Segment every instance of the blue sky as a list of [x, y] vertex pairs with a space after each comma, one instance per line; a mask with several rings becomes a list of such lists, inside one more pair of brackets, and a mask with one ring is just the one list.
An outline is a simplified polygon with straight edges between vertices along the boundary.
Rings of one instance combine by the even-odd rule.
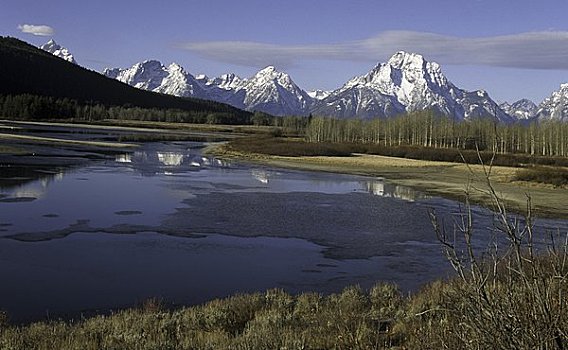
[[512, 101], [526, 97], [538, 103], [568, 79], [568, 0], [415, 0], [397, 1], [343, 0], [289, 0], [285, 1], [253, 0], [176, 0], [152, 1], [2, 0], [0, 7], [0, 33], [40, 45], [52, 38], [70, 50], [81, 65], [99, 71], [106, 67], [127, 67], [145, 59], [157, 59], [166, 64], [177, 62], [193, 74], [204, 73], [212, 77], [232, 71], [245, 78], [267, 65], [275, 65], [278, 69], [288, 72], [299, 86], [307, 90], [318, 88], [331, 90], [337, 88], [353, 76], [364, 74], [379, 62], [384, 62], [399, 49], [422, 53], [427, 60], [440, 63], [447, 78], [458, 86], [470, 90], [484, 88], [495, 99]]

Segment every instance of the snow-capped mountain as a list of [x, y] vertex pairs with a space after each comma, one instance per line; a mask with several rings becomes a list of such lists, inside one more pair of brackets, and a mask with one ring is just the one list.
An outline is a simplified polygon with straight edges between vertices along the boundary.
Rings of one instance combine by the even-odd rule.
[[215, 86], [224, 90], [237, 90], [243, 87], [243, 79], [236, 75], [232, 73], [228, 74], [224, 74], [217, 78], [211, 79], [213, 80], [208, 81], [208, 85]]
[[277, 71], [274, 66], [268, 66], [260, 71], [251, 78], [242, 82], [242, 88], [245, 92], [243, 104], [247, 110], [257, 110], [276, 115], [306, 115], [311, 106], [312, 100], [305, 91], [299, 88], [293, 81], [288, 74]]
[[187, 97], [191, 96], [195, 97], [206, 98], [205, 92], [201, 85], [194, 76], [186, 72], [180, 65], [173, 63], [166, 67], [161, 62], [154, 60], [147, 60], [140, 63], [135, 64], [131, 67], [126, 69], [121, 69], [117, 68], [104, 70], [103, 74], [108, 77], [118, 80], [122, 82], [141, 89], [183, 97]]
[[71, 54], [67, 48], [62, 47], [56, 43], [56, 42], [52, 39], [45, 44], [40, 47], [40, 49], [41, 49], [61, 58], [74, 64], [78, 64], [75, 60], [73, 55]]
[[553, 120], [568, 121], [568, 83], [564, 83], [566, 84], [561, 84], [560, 89], [552, 93], [552, 95], [544, 100], [538, 107], [538, 110], [536, 114], [536, 118], [541, 121], [549, 120]]
[[537, 113], [538, 109], [537, 105], [533, 102], [527, 99], [522, 99], [510, 104], [507, 102], [501, 103], [499, 106], [504, 112], [515, 118], [519, 120], [528, 120], [533, 118]]
[[306, 92], [311, 98], [317, 100], [321, 100], [327, 97], [331, 94], [331, 91], [326, 91], [319, 89], [315, 90]]
[[155, 60], [148, 60], [126, 69], [105, 69], [103, 73], [107, 77], [116, 79], [137, 88], [184, 97], [188, 96], [202, 98], [230, 104], [238, 108], [254, 111], [260, 111], [276, 115], [306, 115], [309, 111], [312, 101], [306, 92], [298, 87], [293, 81], [288, 74], [280, 72], [271, 66], [264, 68], [249, 79], [242, 79], [234, 74], [225, 74], [217, 78], [210, 78], [202, 74], [195, 77], [184, 71], [182, 67], [177, 64], [173, 63], [167, 67]]
[[470, 92], [460, 89], [447, 80], [437, 63], [428, 62], [420, 55], [401, 51], [392, 56], [386, 63], [379, 64], [367, 74], [353, 78], [340, 88], [331, 92], [319, 90], [308, 93], [297, 86], [288, 74], [279, 71], [273, 66], [266, 67], [248, 79], [242, 79], [234, 74], [225, 74], [216, 78], [210, 78], [205, 75], [194, 76], [188, 73], [180, 66], [174, 63], [166, 67], [158, 61], [152, 60], [139, 63], [127, 69], [105, 69], [105, 75], [139, 88], [179, 96], [189, 96], [213, 100], [251, 111], [260, 111], [275, 115], [306, 115], [310, 114], [343, 118], [358, 117], [362, 118], [389, 117], [409, 112], [428, 109], [459, 120], [486, 117], [491, 117], [504, 122], [510, 122], [516, 120], [502, 110], [483, 90]]
[[437, 63], [427, 61], [420, 55], [401, 51], [392, 56], [387, 63], [381, 63], [365, 75], [354, 78], [322, 100], [316, 103], [312, 111], [313, 114], [345, 118], [356, 116], [361, 118], [388, 117], [394, 116], [402, 113], [420, 110], [431, 109], [439, 113], [453, 117], [459, 120], [481, 117], [495, 117], [501, 121], [512, 121], [511, 117], [501, 110], [485, 91], [469, 92], [458, 88], [446, 79]]

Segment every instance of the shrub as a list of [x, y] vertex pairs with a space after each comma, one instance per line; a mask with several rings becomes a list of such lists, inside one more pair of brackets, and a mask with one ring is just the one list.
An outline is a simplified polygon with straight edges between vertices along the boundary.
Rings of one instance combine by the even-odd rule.
[[562, 168], [556, 168], [541, 166], [535, 166], [531, 167], [517, 171], [515, 178], [515, 180], [522, 181], [526, 181], [543, 183], [552, 185], [556, 187], [564, 187], [568, 185], [568, 169]]
[[[481, 252], [473, 248], [476, 235], [469, 199], [471, 192], [467, 188], [465, 208], [459, 223], [454, 224], [453, 232], [447, 233], [444, 225], [432, 211], [431, 216], [433, 225], [447, 257], [457, 273], [458, 282], [443, 291], [440, 305], [434, 312], [428, 323], [437, 322], [445, 336], [437, 335], [435, 347], [447, 346], [448, 342], [455, 348], [468, 349], [493, 348], [534, 349], [564, 349], [568, 344], [568, 232], [563, 236], [558, 231], [556, 239], [552, 234], [547, 241], [545, 235], [538, 236], [533, 228], [532, 205], [530, 197], [527, 198], [527, 210], [522, 221], [509, 215], [502, 199], [494, 189], [490, 179], [491, 169], [485, 167], [486, 188], [483, 192], [489, 195], [493, 203], [495, 237], [487, 251]], [[538, 254], [537, 245], [541, 240], [546, 241], [548, 253], [545, 257]], [[460, 235], [463, 239], [463, 244], [458, 246], [456, 239]], [[435, 329], [429, 329], [431, 333], [436, 334]]]

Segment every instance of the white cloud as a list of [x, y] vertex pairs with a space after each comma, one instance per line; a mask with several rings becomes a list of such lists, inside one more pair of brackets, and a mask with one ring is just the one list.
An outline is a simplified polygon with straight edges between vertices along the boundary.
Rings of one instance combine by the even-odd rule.
[[39, 25], [23, 24], [18, 26], [18, 28], [21, 32], [31, 34], [38, 36], [49, 36], [53, 35], [55, 31], [52, 27], [45, 25]]
[[260, 67], [273, 64], [282, 67], [289, 67], [303, 60], [339, 60], [376, 62], [385, 60], [397, 51], [403, 50], [422, 54], [429, 60], [445, 64], [463, 65], [467, 64], [532, 69], [555, 69], [568, 70], [568, 32], [552, 31], [523, 33], [503, 36], [466, 38], [428, 33], [408, 31], [387, 31], [370, 38], [362, 40], [331, 44], [301, 45], [279, 45], [254, 42], [227, 41], [181, 43], [178, 47], [217, 61], [253, 67]]

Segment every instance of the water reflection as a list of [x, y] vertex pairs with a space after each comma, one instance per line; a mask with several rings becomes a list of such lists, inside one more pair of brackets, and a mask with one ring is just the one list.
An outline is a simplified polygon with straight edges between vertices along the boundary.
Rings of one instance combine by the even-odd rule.
[[181, 175], [212, 168], [224, 168], [232, 166], [229, 162], [202, 155], [199, 150], [192, 145], [195, 143], [185, 144], [167, 144], [158, 143], [154, 144], [146, 144], [143, 149], [132, 153], [120, 154], [115, 157], [114, 162], [116, 166], [127, 166], [144, 176], [175, 175]]
[[[388, 198], [395, 198], [410, 202], [431, 198], [420, 192], [407, 187], [393, 184], [387, 182], [382, 178], [378, 178], [370, 179], [369, 177], [315, 172], [308, 179], [305, 175], [306, 171], [282, 170], [284, 169], [277, 170], [272, 168], [260, 167], [248, 170], [249, 175], [253, 182], [247, 182], [254, 186], [252, 189], [257, 192], [260, 187], [271, 193], [304, 192], [313, 192], [333, 194], [364, 193], [368, 193], [377, 196]], [[266, 186], [259, 187], [253, 185], [260, 183]], [[239, 191], [248, 191], [239, 188]]]
[[8, 192], [8, 198], [35, 198], [37, 199], [42, 197], [46, 194], [47, 186], [42, 186], [41, 182], [34, 185], [36, 186], [26, 186], [18, 187], [13, 190]]
[[39, 173], [43, 174], [35, 181], [30, 180], [29, 182], [11, 187], [1, 188], [0, 197], [4, 202], [19, 201], [19, 199], [26, 199], [30, 200], [37, 199], [44, 197], [48, 190], [48, 188], [52, 183], [61, 181], [64, 177], [64, 171], [54, 172], [45, 171]]
[[179, 166], [182, 164], [184, 159], [184, 155], [180, 153], [170, 152], [157, 152], [158, 160], [163, 164], [167, 166]]
[[255, 179], [264, 184], [268, 184], [269, 182], [269, 174], [267, 171], [258, 169], [252, 169], [251, 172], [251, 174]]
[[365, 183], [368, 192], [374, 195], [384, 197], [401, 199], [403, 200], [412, 202], [417, 200], [430, 198], [430, 197], [420, 192], [408, 187], [396, 185], [395, 184], [385, 183], [383, 179], [378, 179], [374, 181], [369, 181]]
[[132, 154], [128, 153], [124, 154], [120, 154], [115, 156], [115, 162], [120, 163], [131, 163], [132, 161]]

